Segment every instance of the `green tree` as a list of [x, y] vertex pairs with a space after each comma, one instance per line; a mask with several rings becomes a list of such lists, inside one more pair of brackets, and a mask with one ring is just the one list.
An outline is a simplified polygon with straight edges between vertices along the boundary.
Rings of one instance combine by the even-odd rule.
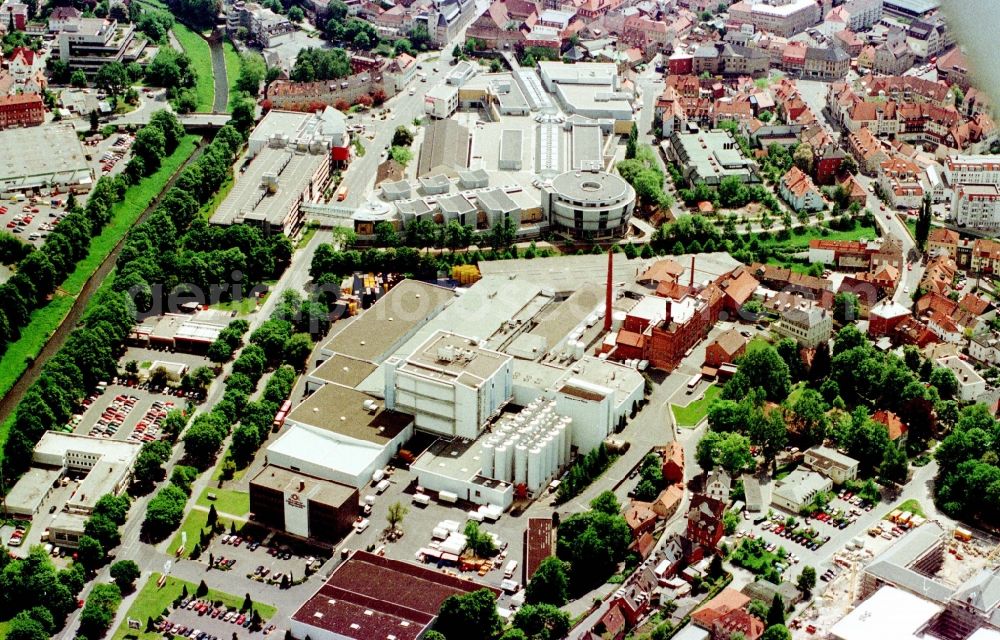
[[399, 526], [409, 511], [407, 507], [398, 501], [389, 506], [386, 517], [386, 519], [391, 530], [396, 530]]
[[557, 606], [561, 606], [568, 602], [569, 595], [568, 591], [569, 583], [567, 564], [554, 556], [549, 556], [542, 561], [535, 572], [531, 577], [526, 587], [525, 597], [528, 604], [538, 604], [545, 603]]
[[85, 74], [82, 70], [78, 69], [73, 71], [70, 77], [70, 85], [75, 88], [83, 88], [87, 86], [87, 79]]
[[96, 584], [92, 590], [80, 615], [80, 629], [85, 638], [99, 638], [108, 630], [114, 619], [115, 613], [122, 600], [120, 589], [114, 584]]
[[493, 640], [500, 635], [503, 624], [497, 612], [494, 594], [489, 589], [482, 589], [465, 595], [450, 595], [442, 604], [434, 628], [448, 640]]
[[930, 194], [925, 194], [919, 212], [914, 232], [915, 240], [918, 250], [922, 251], [925, 249], [930, 230], [932, 217], [931, 202]]
[[414, 134], [409, 128], [404, 125], [400, 125], [395, 130], [392, 138], [391, 145], [401, 147], [408, 147], [412, 146], [414, 138]]
[[591, 509], [613, 516], [617, 515], [621, 513], [621, 506], [613, 492], [609, 491], [604, 491], [596, 497], [590, 503]]
[[766, 623], [770, 627], [776, 625], [783, 625], [785, 621], [785, 608], [781, 594], [775, 593], [768, 611]]
[[858, 296], [854, 294], [845, 292], [841, 292], [834, 295], [834, 303], [833, 314], [835, 321], [843, 325], [854, 322], [860, 317], [860, 306]]
[[905, 451], [894, 442], [889, 442], [886, 446], [881, 463], [878, 468], [879, 476], [885, 480], [900, 483], [905, 483], [908, 471], [908, 459]]
[[792, 637], [790, 632], [784, 624], [776, 624], [768, 627], [761, 637], [761, 640], [791, 640]]
[[929, 381], [931, 385], [937, 389], [940, 396], [943, 400], [950, 400], [954, 398], [958, 391], [958, 381], [953, 371], [945, 367], [935, 367], [932, 371]]
[[31, 614], [26, 611], [21, 611], [8, 622], [6, 637], [7, 640], [49, 640], [50, 636], [50, 632], [46, 630], [42, 623], [33, 618]]
[[750, 390], [756, 388], [761, 388], [765, 390], [767, 399], [776, 402], [784, 400], [789, 394], [791, 387], [790, 371], [787, 364], [772, 346], [752, 351], [743, 356], [738, 362], [738, 369], [724, 389], [723, 398], [736, 399], [745, 397]]
[[635, 158], [637, 149], [638, 139], [638, 125], [633, 121], [626, 143], [626, 159]]
[[86, 568], [91, 571], [95, 570], [105, 559], [105, 550], [98, 540], [88, 535], [84, 535], [79, 539], [77, 551], [77, 557], [79, 562]]
[[476, 521], [470, 519], [467, 523], [463, 532], [467, 539], [467, 546], [477, 557], [484, 558], [492, 557], [496, 552], [496, 547], [493, 538], [486, 532], [482, 531]]
[[731, 535], [736, 532], [740, 521], [738, 514], [733, 510], [726, 510], [723, 515], [724, 530], [726, 535]]
[[110, 62], [101, 66], [95, 77], [95, 83], [98, 88], [102, 89], [112, 96], [117, 97], [123, 94], [130, 84], [126, 68], [121, 62]]
[[298, 23], [302, 21], [305, 16], [303, 11], [301, 7], [295, 5], [288, 9], [287, 16], [292, 23]]
[[811, 593], [816, 584], [816, 570], [812, 566], [806, 565], [803, 568], [797, 580], [797, 587], [804, 593]]
[[535, 640], [556, 640], [566, 637], [570, 629], [570, 619], [569, 614], [550, 604], [525, 604], [514, 614], [513, 627], [522, 630], [528, 638]]
[[112, 578], [122, 593], [130, 593], [134, 588], [134, 584], [141, 574], [139, 567], [133, 560], [121, 560], [112, 564], [109, 571]]

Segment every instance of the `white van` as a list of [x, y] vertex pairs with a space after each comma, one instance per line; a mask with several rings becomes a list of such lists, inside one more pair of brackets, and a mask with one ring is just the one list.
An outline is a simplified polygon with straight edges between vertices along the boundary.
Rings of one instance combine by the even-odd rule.
[[369, 527], [370, 523], [369, 519], [366, 518], [356, 522], [354, 526], [356, 533], [361, 534]]
[[387, 479], [383, 479], [378, 482], [375, 488], [378, 495], [386, 491], [390, 487], [390, 483]]
[[381, 468], [375, 470], [372, 475], [372, 484], [376, 484], [381, 482], [385, 476], [385, 471]]
[[508, 579], [512, 578], [517, 568], [518, 564], [517, 560], [510, 560], [506, 565], [504, 571], [504, 578]]
[[483, 514], [477, 511], [468, 511], [467, 516], [468, 520], [474, 521], [480, 523], [484, 522], [484, 518]]
[[426, 494], [420, 493], [416, 493], [413, 497], [413, 502], [419, 505], [424, 506], [429, 505], [430, 501], [430, 497]]

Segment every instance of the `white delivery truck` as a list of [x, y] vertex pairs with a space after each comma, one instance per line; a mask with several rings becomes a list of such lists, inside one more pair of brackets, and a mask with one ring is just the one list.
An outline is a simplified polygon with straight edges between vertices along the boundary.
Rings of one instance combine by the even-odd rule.
[[484, 518], [483, 514], [477, 511], [471, 511], [467, 512], [468, 521], [470, 520], [481, 523], [483, 522]]
[[457, 501], [458, 497], [455, 493], [447, 491], [440, 491], [438, 495], [438, 501], [445, 503], [453, 504]]
[[420, 493], [416, 493], [413, 497], [413, 502], [418, 505], [423, 506], [429, 505], [430, 501], [430, 497], [426, 494]]
[[517, 560], [510, 560], [506, 565], [504, 571], [504, 578], [508, 579], [512, 578], [517, 568], [518, 564]]
[[377, 484], [383, 480], [385, 476], [385, 471], [381, 468], [375, 470], [372, 475], [372, 485]]
[[390, 487], [390, 482], [386, 479], [382, 479], [375, 487], [377, 495], [383, 493]]

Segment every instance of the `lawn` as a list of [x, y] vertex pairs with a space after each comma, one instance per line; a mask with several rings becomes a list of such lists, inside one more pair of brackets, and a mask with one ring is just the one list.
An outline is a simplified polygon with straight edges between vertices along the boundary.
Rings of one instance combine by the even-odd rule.
[[249, 297], [245, 297], [237, 302], [231, 300], [210, 305], [210, 309], [228, 312], [236, 311], [238, 316], [247, 316], [257, 308], [256, 299]]
[[805, 233], [799, 235], [793, 231], [788, 240], [782, 241], [777, 240], [776, 233], [772, 233], [766, 241], [761, 241], [762, 245], [774, 248], [787, 249], [796, 249], [807, 250], [810, 241], [815, 239], [838, 240], [858, 240], [862, 238], [872, 239], [879, 236], [873, 226], [859, 225], [852, 230], [846, 231], [828, 230], [829, 234], [823, 235], [817, 227], [808, 227]]
[[747, 354], [762, 350], [771, 345], [764, 337], [758, 335], [753, 337], [747, 345], [746, 352]]
[[721, 392], [721, 387], [713, 384], [704, 390], [703, 396], [700, 399], [693, 401], [686, 406], [672, 404], [671, 408], [678, 426], [692, 428], [696, 426], [700, 421], [706, 417], [709, 405]]
[[77, 264], [76, 269], [69, 275], [60, 288], [73, 295], [78, 294], [92, 274], [97, 269], [114, 247], [136, 222], [149, 205], [162, 191], [171, 178], [183, 164], [194, 152], [197, 147], [198, 136], [186, 135], [180, 142], [177, 148], [170, 157], [165, 158], [157, 172], [145, 178], [137, 185], [129, 187], [123, 200], [114, 206], [111, 220], [99, 236], [92, 240], [89, 254]]
[[[926, 517], [921, 505], [916, 499], [909, 499], [892, 508], [892, 510], [898, 510], [902, 512], [908, 512], [921, 517]], [[889, 515], [887, 513], [884, 519], [888, 519]]]
[[[174, 555], [181, 545], [181, 532], [187, 533], [187, 543], [183, 556], [187, 558], [194, 545], [200, 541], [200, 536], [202, 531], [207, 528], [207, 524], [208, 512], [197, 509], [191, 509], [185, 518], [180, 529], [175, 535], [167, 549], [168, 555]], [[220, 516], [219, 522], [223, 523], [228, 531], [232, 520]], [[242, 527], [242, 523], [236, 523], [237, 531]]]
[[[223, 44], [223, 52], [229, 90], [229, 101], [231, 101], [237, 90], [236, 85], [240, 73], [241, 65], [241, 59], [239, 53], [230, 41], [226, 40]], [[227, 111], [230, 108], [227, 104]]]
[[175, 22], [173, 30], [175, 36], [190, 59], [193, 68], [197, 76], [195, 89], [197, 100], [196, 112], [212, 112], [214, 104], [214, 79], [210, 48], [205, 39], [179, 22]]
[[[128, 628], [127, 622], [123, 622], [112, 637], [112, 640], [159, 640], [163, 637], [161, 633], [144, 631], [147, 620], [151, 618], [155, 620], [169, 610], [172, 602], [182, 595], [185, 587], [188, 593], [193, 595], [199, 585], [173, 577], [168, 576], [163, 588], [157, 586], [161, 573], [153, 573], [137, 596], [133, 604], [128, 610], [127, 617], [139, 620], [143, 629], [137, 630]], [[243, 606], [244, 597], [210, 589], [204, 598], [234, 609], [239, 609]], [[273, 618], [277, 611], [274, 606], [254, 601], [253, 607], [265, 621]]]
[[[218, 512], [230, 514], [237, 516], [244, 516], [248, 514], [250, 508], [249, 493], [227, 489], [219, 489], [210, 487], [203, 490], [196, 503], [207, 508], [211, 505], [214, 504]], [[216, 496], [215, 500], [208, 498], [210, 493]]]

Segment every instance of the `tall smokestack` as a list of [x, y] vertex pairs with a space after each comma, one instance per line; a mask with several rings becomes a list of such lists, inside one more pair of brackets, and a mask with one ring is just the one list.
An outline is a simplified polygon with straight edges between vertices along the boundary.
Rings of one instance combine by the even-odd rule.
[[694, 288], [695, 266], [695, 255], [691, 256], [690, 278], [689, 287], [693, 289]]
[[612, 324], [613, 279], [613, 247], [609, 247], [608, 252], [608, 265], [605, 302], [604, 331], [610, 331]]

